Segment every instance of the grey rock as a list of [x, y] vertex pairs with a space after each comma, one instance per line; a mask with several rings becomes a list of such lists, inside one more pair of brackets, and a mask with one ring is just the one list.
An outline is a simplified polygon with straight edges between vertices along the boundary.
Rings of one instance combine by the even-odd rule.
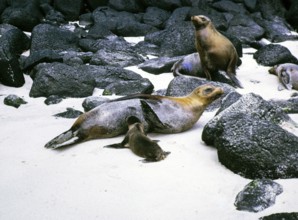
[[21, 107], [20, 106], [20, 105], [25, 104], [27, 104], [27, 102], [22, 98], [16, 95], [8, 95], [8, 96], [4, 98], [4, 104], [10, 106], [17, 108]]
[[82, 114], [83, 114], [83, 112], [76, 110], [72, 108], [66, 108], [68, 109], [64, 112], [53, 115], [56, 117], [69, 118], [76, 118]]
[[298, 61], [296, 57], [292, 55], [290, 51], [285, 47], [281, 45], [271, 44], [269, 44], [262, 47], [256, 52], [254, 53], [253, 58], [256, 59], [257, 63], [264, 66], [272, 66], [283, 63], [291, 63], [298, 64]]
[[259, 218], [261, 220], [297, 220], [298, 218], [298, 212], [293, 212], [289, 213], [277, 213], [266, 216]]
[[281, 185], [269, 179], [256, 179], [246, 185], [242, 191], [238, 193], [234, 204], [237, 208], [237, 210], [244, 211], [255, 212], [259, 212], [275, 204], [276, 196], [279, 195], [283, 192], [283, 189]]

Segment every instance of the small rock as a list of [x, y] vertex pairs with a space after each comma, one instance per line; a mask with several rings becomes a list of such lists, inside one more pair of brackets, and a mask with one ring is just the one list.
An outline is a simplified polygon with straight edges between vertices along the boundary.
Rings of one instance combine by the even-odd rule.
[[6, 98], [5, 96], [4, 103], [5, 104], [9, 106], [12, 106], [16, 108], [20, 108], [18, 107], [23, 104], [27, 104], [27, 102], [23, 99], [19, 97], [16, 95], [8, 95]]

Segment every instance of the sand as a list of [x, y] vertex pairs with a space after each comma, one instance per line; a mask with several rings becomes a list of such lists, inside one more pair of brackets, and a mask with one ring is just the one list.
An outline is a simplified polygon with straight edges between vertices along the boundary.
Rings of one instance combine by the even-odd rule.
[[[284, 192], [277, 197], [275, 205], [258, 213], [253, 213], [242, 211], [237, 211], [234, 205], [236, 195], [251, 181], [233, 173], [218, 162], [216, 149], [205, 145], [201, 138], [202, 128], [214, 116], [215, 112], [205, 112], [201, 118], [192, 129], [183, 133], [167, 135], [155, 134], [148, 134], [154, 139], [159, 139], [160, 146], [171, 153], [164, 161], [153, 163], [142, 163], [140, 158], [127, 149], [107, 149], [102, 146], [122, 141], [123, 136], [107, 139], [90, 141], [62, 150], [52, 150], [44, 148], [45, 143], [57, 135], [70, 128], [75, 119], [54, 118], [54, 114], [65, 111], [67, 107], [72, 107], [78, 110], [83, 110], [82, 106], [83, 98], [69, 98], [58, 104], [48, 106], [44, 104], [45, 98], [30, 98], [29, 93], [32, 83], [31, 77], [26, 76], [26, 84], [21, 88], [13, 88], [0, 85], [0, 118], [1, 122], [0, 155], [0, 195], [0, 219], [60, 220], [71, 219], [129, 220], [158, 219], [189, 219], [228, 219], [253, 219], [279, 212], [298, 212], [298, 179], [275, 180], [283, 186]], [[245, 89], [237, 89], [241, 94], [252, 92], [260, 95], [265, 99], [275, 98], [287, 100], [294, 91], [277, 91], [278, 83], [276, 76], [268, 74], [268, 67], [259, 66], [252, 57], [253, 49], [244, 49], [243, 63], [237, 71], [238, 77]], [[128, 67], [144, 76], [150, 79], [156, 90], [165, 89], [173, 77], [171, 73], [166, 73], [159, 75], [153, 75], [142, 71], [136, 67]], [[17, 109], [3, 104], [3, 99], [10, 94], [15, 94], [24, 98], [29, 103]], [[298, 42], [289, 41], [282, 44], [289, 48], [294, 55], [298, 57]], [[298, 115], [290, 115], [294, 120], [298, 122]], [[97, 96], [101, 90], [96, 90]]]

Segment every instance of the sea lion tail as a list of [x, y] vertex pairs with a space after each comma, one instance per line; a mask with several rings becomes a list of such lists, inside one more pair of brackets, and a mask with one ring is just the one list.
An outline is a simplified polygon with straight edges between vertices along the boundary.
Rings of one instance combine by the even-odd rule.
[[78, 137], [77, 136], [78, 131], [72, 131], [71, 129], [67, 131], [66, 131], [54, 138], [50, 141], [43, 147], [47, 148], [56, 149], [58, 148], [67, 146], [72, 145], [76, 143], [82, 142], [82, 140]]

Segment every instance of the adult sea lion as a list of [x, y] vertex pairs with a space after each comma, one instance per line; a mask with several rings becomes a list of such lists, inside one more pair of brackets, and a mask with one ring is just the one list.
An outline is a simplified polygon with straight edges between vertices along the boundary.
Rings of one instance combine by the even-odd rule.
[[298, 65], [290, 63], [285, 63], [283, 64], [275, 65], [275, 66], [269, 69], [269, 73], [276, 75], [278, 77], [280, 84], [278, 87], [278, 90], [281, 90], [285, 88], [289, 90], [293, 89], [298, 90]]
[[193, 90], [189, 95], [182, 97], [176, 97], [152, 95], [140, 94], [126, 96], [103, 104], [79, 116], [70, 129], [56, 137], [45, 145], [46, 148], [57, 148], [82, 142], [87, 140], [99, 138], [108, 138], [123, 134], [127, 131], [126, 118], [133, 115], [139, 119], [143, 123], [145, 132], [150, 131], [160, 133], [178, 133], [190, 129], [198, 120], [207, 106], [221, 95], [224, 91], [219, 87], [215, 87], [211, 85], [202, 85]]
[[211, 80], [214, 72], [221, 70], [225, 71], [230, 79], [234, 82], [237, 87], [243, 88], [240, 82], [236, 77], [236, 70], [238, 59], [238, 55], [236, 50], [232, 43], [224, 36], [218, 32], [211, 21], [208, 17], [201, 15], [196, 16], [192, 16], [191, 20], [195, 28], [195, 40], [196, 48], [199, 54], [203, 70], [206, 75], [207, 79]]
[[141, 157], [145, 158], [145, 161], [150, 162], [159, 161], [165, 159], [168, 154], [170, 154], [170, 152], [166, 152], [162, 150], [160, 146], [156, 143], [156, 141], [151, 140], [146, 134], [144, 128], [144, 126], [138, 118], [134, 116], [131, 116], [127, 118], [128, 130], [123, 141], [121, 143], [109, 145], [108, 145], [104, 147], [115, 148], [124, 148], [128, 147], [137, 155]]

